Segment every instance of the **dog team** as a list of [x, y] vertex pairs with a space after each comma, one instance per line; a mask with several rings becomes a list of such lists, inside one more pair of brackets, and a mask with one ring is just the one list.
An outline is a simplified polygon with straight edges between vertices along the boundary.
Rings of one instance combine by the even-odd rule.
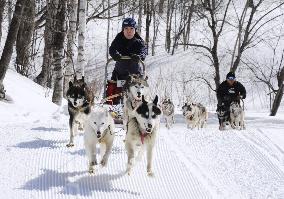
[[[150, 90], [147, 82], [147, 78], [139, 75], [130, 75], [126, 81], [124, 86], [123, 105], [124, 103], [123, 114], [123, 126], [126, 132], [124, 143], [127, 153], [127, 164], [126, 173], [130, 175], [136, 159], [140, 159], [145, 149], [147, 156], [147, 175], [153, 176], [152, 166], [153, 154], [153, 150], [160, 123], [160, 115], [163, 114], [165, 121], [166, 128], [170, 129], [175, 122], [174, 117], [175, 111], [175, 107], [170, 98], [163, 99], [159, 105], [157, 96], [152, 100], [149, 94]], [[75, 77], [73, 82], [69, 82], [69, 88], [67, 92], [69, 118], [70, 138], [67, 147], [74, 147], [74, 136], [78, 130], [84, 130], [84, 144], [89, 162], [88, 169], [90, 173], [94, 173], [95, 167], [98, 163], [97, 159], [96, 144], [100, 145], [101, 156], [100, 165], [106, 166], [110, 155], [115, 135], [115, 127], [114, 120], [108, 109], [102, 106], [94, 106], [94, 94], [83, 79], [76, 79]], [[245, 90], [243, 86], [232, 77], [233, 73], [228, 73], [227, 78], [220, 86], [217, 92], [218, 99], [217, 114], [219, 121], [219, 129], [224, 130], [226, 125], [230, 125], [234, 129], [244, 129], [244, 112], [243, 108], [240, 104], [240, 100], [245, 98]], [[187, 102], [181, 108], [187, 124], [187, 128], [198, 129], [206, 127], [208, 116], [208, 112], [205, 106], [200, 103], [195, 103], [188, 99]], [[228, 95], [223, 95], [226, 86], [229, 88]], [[234, 93], [233, 91], [239, 92], [235, 98], [232, 97]], [[231, 87], [227, 85], [237, 85], [237, 88]]]
[[[163, 99], [159, 105], [157, 95], [151, 100], [150, 91], [143, 62], [147, 54], [147, 48], [143, 40], [136, 30], [137, 26], [136, 21], [132, 18], [127, 17], [122, 21], [122, 29], [116, 36], [109, 48], [109, 54], [116, 63], [112, 75], [111, 79], [108, 83], [106, 93], [116, 92], [110, 96], [105, 96], [107, 100], [115, 96], [115, 100], [110, 101], [123, 104], [123, 126], [126, 133], [124, 142], [127, 153], [127, 166], [126, 171], [130, 176], [136, 159], [140, 159], [145, 149], [147, 156], [147, 173], [150, 177], [154, 175], [152, 168], [153, 151], [160, 124], [160, 116], [163, 112], [167, 129], [171, 128], [174, 122], [175, 107], [171, 99], [167, 98]], [[100, 146], [101, 157], [100, 164], [106, 167], [115, 136], [115, 131], [114, 117], [121, 114], [110, 114], [110, 111], [103, 106], [99, 107], [94, 105], [94, 95], [92, 89], [89, 88], [83, 78], [81, 79], [74, 78], [74, 81], [69, 83], [69, 88], [66, 95], [68, 102], [70, 137], [67, 147], [74, 147], [74, 136], [78, 130], [84, 130], [84, 142], [87, 156], [89, 161], [88, 168], [90, 173], [94, 173], [96, 165], [98, 165], [96, 147], [98, 143]], [[217, 96], [218, 100], [217, 113], [219, 121], [219, 130], [225, 129], [227, 123], [231, 123], [232, 128], [237, 128], [244, 129], [244, 113], [239, 101], [246, 98], [246, 91], [242, 84], [235, 80], [235, 73], [229, 72], [226, 79], [217, 90]], [[183, 112], [188, 128], [204, 128], [208, 119], [208, 113], [206, 107], [199, 103], [195, 103], [187, 101], [182, 108]], [[123, 89], [118, 87], [122, 81], [124, 82]], [[141, 69], [140, 61], [144, 67]]]

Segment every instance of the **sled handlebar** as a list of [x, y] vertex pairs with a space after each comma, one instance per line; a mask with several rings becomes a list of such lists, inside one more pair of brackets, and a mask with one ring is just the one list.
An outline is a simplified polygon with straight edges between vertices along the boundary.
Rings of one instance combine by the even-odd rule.
[[[146, 68], [145, 63], [140, 59], [139, 58], [139, 63], [143, 64], [142, 65], [143, 74], [145, 77]], [[121, 56], [121, 58], [119, 59], [124, 60], [129, 60], [133, 59], [129, 56]], [[106, 65], [106, 69], [108, 65], [111, 61], [115, 61], [114, 60], [113, 58], [109, 58], [107, 61]]]

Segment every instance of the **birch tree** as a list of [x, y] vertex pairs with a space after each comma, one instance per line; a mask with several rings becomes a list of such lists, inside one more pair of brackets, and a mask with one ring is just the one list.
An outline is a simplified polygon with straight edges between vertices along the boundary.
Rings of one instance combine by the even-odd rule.
[[63, 96], [63, 68], [64, 48], [65, 32], [66, 10], [66, 0], [60, 0], [59, 2], [55, 0], [56, 11], [57, 11], [54, 24], [53, 46], [53, 55], [54, 63], [53, 61], [54, 69], [53, 73], [54, 77], [54, 83], [52, 101], [53, 102], [58, 105], [61, 105]]
[[7, 69], [8, 69], [11, 58], [13, 51], [13, 46], [15, 43], [20, 25], [23, 12], [25, 5], [25, 0], [17, 0], [13, 17], [11, 21], [11, 22], [3, 51], [1, 56], [0, 63], [0, 99], [6, 98], [5, 97], [5, 91], [3, 83], [3, 81], [5, 77]]
[[86, 0], [80, 0], [79, 7], [79, 17], [78, 40], [78, 53], [77, 62], [78, 68], [77, 66], [76, 71], [77, 77], [85, 76], [84, 75], [84, 71], [85, 67], [87, 64], [85, 54], [85, 40], [86, 22]]
[[76, 36], [77, 18], [78, 0], [70, 0], [68, 1], [68, 5], [69, 27], [67, 37], [67, 54], [65, 70], [64, 77], [64, 96], [65, 96], [67, 91], [69, 82], [72, 78], [74, 74], [75, 71], [73, 70], [75, 69], [74, 62], [75, 44], [76, 40]]

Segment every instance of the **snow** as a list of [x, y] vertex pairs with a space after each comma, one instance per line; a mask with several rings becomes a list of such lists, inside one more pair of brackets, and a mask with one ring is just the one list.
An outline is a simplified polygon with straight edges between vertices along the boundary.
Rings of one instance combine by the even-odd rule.
[[146, 162], [145, 157], [135, 165], [132, 176], [125, 175], [126, 163], [126, 153], [123, 141], [125, 132], [117, 127], [114, 145], [110, 157], [108, 166], [104, 168], [98, 167], [92, 176], [87, 171], [87, 160], [84, 147], [82, 134], [75, 137], [75, 147], [69, 149], [65, 146], [69, 139], [68, 120], [68, 115], [66, 111], [66, 102], [60, 107], [53, 104], [50, 99], [50, 91], [44, 89], [28, 79], [14, 72], [9, 70], [4, 81], [8, 95], [14, 100], [10, 103], [0, 102], [0, 130], [1, 134], [0, 153], [1, 161], [0, 168], [0, 198], [18, 199], [43, 198], [284, 198], [284, 115], [281, 111], [276, 117], [269, 117], [267, 111], [260, 112], [246, 111], [246, 130], [241, 131], [229, 130], [220, 132], [218, 128], [216, 114], [210, 111], [208, 125], [204, 130], [193, 130], [187, 129], [180, 111], [176, 113], [176, 122], [173, 128], [168, 130], [162, 122], [156, 146], [153, 167], [155, 178], [148, 177], [146, 173]]

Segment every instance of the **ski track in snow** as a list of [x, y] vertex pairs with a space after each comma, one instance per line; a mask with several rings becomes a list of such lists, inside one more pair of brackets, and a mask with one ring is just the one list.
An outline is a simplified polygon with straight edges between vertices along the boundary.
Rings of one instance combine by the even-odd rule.
[[[12, 190], [14, 198], [117, 198], [284, 198], [283, 151], [264, 134], [261, 129], [253, 128], [243, 131], [230, 130], [221, 132], [216, 129], [216, 125], [209, 124], [207, 128], [202, 130], [188, 130], [185, 124], [179, 123], [174, 125], [173, 129], [167, 130], [162, 122], [154, 154], [153, 169], [155, 173], [155, 178], [148, 177], [146, 173], [146, 157], [145, 153], [141, 161], [135, 164], [131, 177], [125, 174], [127, 157], [123, 141], [124, 137], [124, 130], [117, 129], [114, 145], [106, 168], [97, 167], [93, 176], [87, 172], [87, 160], [84, 147], [82, 134], [75, 137], [75, 147], [69, 149], [65, 146], [69, 137], [68, 127], [56, 122], [46, 123], [37, 122], [30, 124], [12, 124], [0, 127], [0, 131], [9, 143], [1, 144], [1, 156], [6, 167], [13, 166], [13, 169], [5, 169], [11, 173], [5, 174], [0, 185], [8, 192]], [[0, 196], [5, 196], [5, 191]], [[2, 150], [4, 146], [6, 150]]]

